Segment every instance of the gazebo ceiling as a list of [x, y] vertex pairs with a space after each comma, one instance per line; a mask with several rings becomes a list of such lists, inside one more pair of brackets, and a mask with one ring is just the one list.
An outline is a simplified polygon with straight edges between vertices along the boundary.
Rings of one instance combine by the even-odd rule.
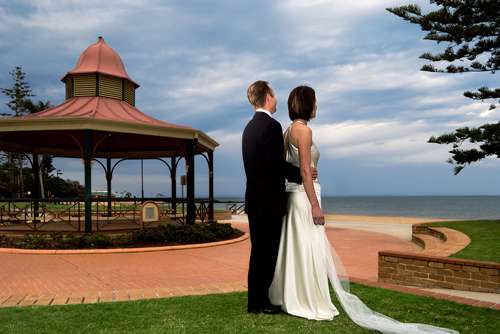
[[[55, 107], [22, 117], [13, 117], [0, 119], [0, 149], [19, 152], [36, 152], [40, 154], [50, 154], [60, 156], [81, 157], [82, 153], [83, 134], [86, 130], [91, 131], [94, 157], [123, 157], [140, 158], [181, 155], [185, 154], [185, 142], [190, 139], [196, 141], [194, 153], [212, 151], [219, 145], [215, 140], [201, 131], [188, 126], [171, 124], [154, 118], [143, 113], [127, 101], [124, 90], [114, 98], [101, 95], [100, 91], [110, 92], [111, 86], [107, 86], [118, 82], [99, 77], [103, 75], [129, 80], [136, 85], [129, 77], [118, 54], [105, 43], [101, 36], [98, 41], [85, 50], [74, 69], [67, 73], [63, 80], [69, 80], [74, 94], [70, 94], [66, 101]], [[81, 75], [88, 75], [89, 71], [96, 73], [93, 89], [84, 82], [81, 90], [76, 91], [74, 77]]]
[[[165, 137], [121, 132], [114, 132], [107, 130], [95, 130], [91, 132], [92, 148], [92, 156], [98, 158], [150, 158], [159, 157], [182, 156], [186, 156], [185, 140], [178, 138]], [[20, 131], [4, 132], [0, 133], [0, 147], [5, 150], [15, 152], [25, 152], [41, 154], [49, 154], [62, 157], [68, 157], [81, 158], [82, 154], [84, 137], [85, 130], [72, 129], [71, 131], [65, 130], [31, 131]], [[199, 140], [195, 146], [195, 155], [207, 151], [206, 146]], [[109, 124], [105, 124], [104, 129]]]

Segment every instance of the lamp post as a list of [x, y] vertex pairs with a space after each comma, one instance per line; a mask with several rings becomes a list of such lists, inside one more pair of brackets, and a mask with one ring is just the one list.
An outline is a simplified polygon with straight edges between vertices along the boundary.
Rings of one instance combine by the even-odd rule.
[[186, 175], [182, 175], [181, 178], [181, 198], [183, 199], [182, 204], [182, 217], [186, 216], [185, 215], [185, 211], [184, 206], [185, 208], [184, 197], [184, 186], [185, 186], [187, 182], [186, 181]]

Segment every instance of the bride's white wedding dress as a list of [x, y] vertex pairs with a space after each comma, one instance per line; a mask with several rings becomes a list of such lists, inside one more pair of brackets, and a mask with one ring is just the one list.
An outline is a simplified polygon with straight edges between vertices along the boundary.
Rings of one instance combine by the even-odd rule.
[[[289, 194], [287, 205], [287, 213], [284, 218], [278, 256], [273, 281], [269, 290], [269, 297], [272, 304], [281, 306], [284, 312], [297, 316], [317, 320], [331, 320], [340, 313], [330, 299], [329, 281], [343, 309], [354, 323], [366, 328], [377, 330], [386, 334], [453, 333], [458, 334], [458, 331], [423, 324], [407, 323], [402, 323], [371, 310], [356, 296], [348, 292], [348, 282], [340, 280], [339, 273], [343, 268], [325, 233], [325, 226], [313, 224], [311, 207], [306, 193], [302, 184], [288, 182], [286, 189]], [[286, 160], [299, 168], [299, 155], [298, 150], [289, 140], [290, 126], [285, 133], [285, 140]], [[313, 142], [311, 149], [311, 164], [316, 168], [319, 158], [319, 150]], [[319, 182], [315, 179], [314, 187], [321, 207], [321, 188]]]

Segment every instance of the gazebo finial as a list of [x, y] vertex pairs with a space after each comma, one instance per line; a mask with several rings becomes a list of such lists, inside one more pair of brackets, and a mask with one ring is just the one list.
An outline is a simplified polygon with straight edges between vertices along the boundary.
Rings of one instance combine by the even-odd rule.
[[126, 70], [122, 60], [118, 53], [107, 44], [102, 36], [98, 36], [97, 42], [86, 48], [79, 58], [74, 68], [65, 74], [62, 80], [66, 85], [66, 100], [73, 97], [90, 96], [100, 96], [118, 99], [135, 106], [135, 89], [140, 86], [131, 79]]

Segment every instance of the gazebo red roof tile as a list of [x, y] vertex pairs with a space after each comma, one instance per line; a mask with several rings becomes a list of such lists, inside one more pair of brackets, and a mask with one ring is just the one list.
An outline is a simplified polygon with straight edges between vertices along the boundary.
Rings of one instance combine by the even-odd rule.
[[159, 120], [145, 114], [133, 106], [123, 101], [111, 98], [96, 96], [90, 96], [88, 97], [74, 97], [67, 100], [63, 103], [55, 107], [51, 108], [35, 113], [24, 116], [25, 119], [42, 118], [76, 117], [116, 121], [147, 125], [160, 126], [171, 128], [181, 128], [192, 129], [188, 126], [178, 125]]

